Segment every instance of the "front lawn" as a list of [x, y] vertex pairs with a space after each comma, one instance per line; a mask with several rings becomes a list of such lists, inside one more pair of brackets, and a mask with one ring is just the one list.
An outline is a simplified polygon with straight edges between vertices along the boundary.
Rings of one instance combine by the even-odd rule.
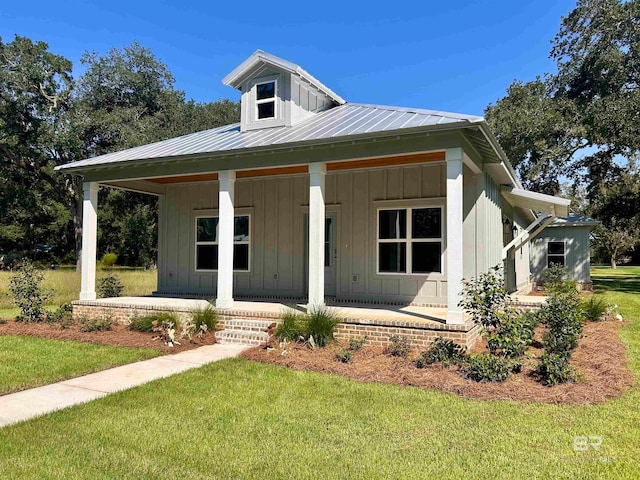
[[141, 360], [152, 358], [162, 354], [158, 349], [139, 349], [109, 346], [67, 341], [8, 335], [0, 335], [0, 395], [35, 387]]
[[[219, 362], [82, 405], [0, 430], [0, 473], [3, 478], [438, 478], [599, 478], [634, 479], [640, 477], [640, 388], [636, 386], [622, 396], [604, 404], [584, 406], [470, 400], [438, 391], [390, 385], [360, 383], [334, 375], [298, 371], [236, 359]], [[596, 290], [618, 305], [630, 323], [621, 329], [633, 372], [640, 375], [640, 295], [619, 282], [596, 282]]]
[[615, 269], [607, 266], [591, 266], [591, 276], [594, 278], [636, 278], [640, 281], [640, 266], [620, 266]]

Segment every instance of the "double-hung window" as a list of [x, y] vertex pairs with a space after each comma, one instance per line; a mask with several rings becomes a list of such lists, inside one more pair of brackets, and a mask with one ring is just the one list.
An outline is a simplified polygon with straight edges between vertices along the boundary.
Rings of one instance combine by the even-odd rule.
[[276, 118], [276, 80], [255, 84], [256, 94], [256, 110], [257, 120]]
[[565, 257], [566, 250], [564, 241], [549, 241], [547, 244], [547, 266], [550, 268], [557, 265], [562, 266], [566, 266]]
[[378, 209], [377, 249], [378, 273], [385, 274], [419, 274], [442, 273], [442, 207], [422, 207], [416, 208]]
[[[218, 228], [219, 218], [211, 216], [196, 217], [196, 246], [195, 259], [196, 271], [216, 271], [218, 268]], [[250, 215], [240, 215], [234, 217], [234, 250], [233, 265], [234, 271], [249, 271], [250, 259]]]

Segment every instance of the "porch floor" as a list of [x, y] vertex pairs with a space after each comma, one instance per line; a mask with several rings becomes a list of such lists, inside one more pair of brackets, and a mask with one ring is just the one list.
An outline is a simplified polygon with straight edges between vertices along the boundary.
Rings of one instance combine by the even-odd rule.
[[[387, 321], [396, 324], [409, 323], [414, 324], [419, 323], [425, 326], [441, 326], [446, 323], [446, 308], [374, 304], [355, 304], [344, 302], [335, 302], [326, 308], [342, 319], [365, 321]], [[187, 311], [204, 307], [210, 304], [206, 300], [198, 299], [161, 297], [156, 296], [146, 297], [119, 297], [73, 302], [80, 305], [121, 308], [148, 309], [153, 310], [164, 309], [182, 311]], [[231, 313], [236, 316], [245, 315], [253, 317], [264, 315], [273, 318], [278, 318], [285, 311], [306, 311], [306, 305], [302, 303], [272, 301], [244, 301], [236, 300], [232, 309], [219, 311], [224, 315]]]

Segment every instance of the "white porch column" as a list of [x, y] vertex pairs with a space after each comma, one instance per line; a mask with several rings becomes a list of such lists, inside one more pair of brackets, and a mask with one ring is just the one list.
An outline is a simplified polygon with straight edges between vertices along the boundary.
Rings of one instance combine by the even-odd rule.
[[325, 249], [324, 243], [325, 239], [325, 205], [324, 192], [325, 186], [326, 164], [322, 163], [309, 164], [310, 191], [309, 192], [309, 243], [308, 248], [309, 252], [308, 309], [323, 307], [325, 303], [324, 296], [324, 269], [325, 261], [324, 257]]
[[234, 171], [221, 171], [218, 176], [219, 180], [219, 211], [218, 234], [218, 269], [217, 288], [216, 307], [224, 309], [233, 307], [233, 264], [234, 242], [234, 186], [236, 177]]
[[447, 298], [448, 306], [446, 320], [446, 324], [465, 324], [463, 308], [458, 305], [462, 297], [461, 295], [463, 274], [463, 254], [464, 250], [463, 237], [463, 161], [464, 157], [462, 148], [447, 149], [445, 154], [447, 171], [446, 192], [446, 227], [447, 253], [446, 257], [447, 265]]
[[99, 185], [95, 182], [83, 182], [83, 212], [82, 235], [81, 270], [81, 285], [80, 300], [96, 300], [95, 284], [96, 274], [97, 218], [98, 194]]

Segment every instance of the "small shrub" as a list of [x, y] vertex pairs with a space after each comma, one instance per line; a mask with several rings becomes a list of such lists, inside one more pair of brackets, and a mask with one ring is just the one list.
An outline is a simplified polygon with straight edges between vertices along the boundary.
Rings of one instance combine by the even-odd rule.
[[304, 316], [306, 323], [304, 330], [306, 339], [318, 347], [323, 347], [325, 346], [334, 339], [334, 330], [339, 321], [335, 314], [326, 308], [319, 308], [309, 312]]
[[100, 298], [108, 298], [119, 297], [122, 293], [124, 287], [119, 279], [115, 275], [110, 275], [100, 280], [98, 284], [97, 291]]
[[71, 304], [63, 304], [58, 307], [54, 312], [47, 312], [46, 319], [47, 323], [57, 323], [61, 324], [64, 323], [66, 324], [72, 316], [73, 309]]
[[365, 343], [367, 338], [367, 336], [358, 339], [354, 338], [350, 338], [349, 341], [349, 350], [353, 352], [355, 352], [361, 350]]
[[196, 331], [200, 331], [203, 330], [203, 326], [206, 327], [203, 331], [215, 330], [217, 327], [219, 318], [217, 310], [212, 306], [209, 305], [204, 308], [192, 310], [190, 314], [191, 319], [194, 324]]
[[104, 267], [109, 268], [113, 267], [115, 264], [118, 258], [116, 254], [112, 253], [105, 253], [102, 257], [101, 262]]
[[20, 308], [20, 313], [16, 320], [27, 322], [38, 322], [45, 318], [44, 302], [46, 301], [47, 297], [42, 288], [41, 283], [44, 278], [42, 271], [36, 269], [34, 265], [28, 261], [24, 261], [22, 265], [18, 271], [12, 275], [9, 285], [9, 290], [13, 296], [13, 300], [16, 306]]
[[547, 326], [548, 330], [543, 336], [543, 345], [546, 351], [561, 354], [566, 354], [575, 349], [582, 332], [582, 312], [576, 291], [572, 293], [550, 296], [545, 304], [538, 310], [538, 316], [543, 324]]
[[481, 274], [476, 278], [469, 280], [463, 279], [463, 300], [459, 303], [462, 308], [470, 314], [474, 322], [481, 325], [485, 330], [489, 330], [500, 324], [503, 315], [509, 308], [510, 297], [505, 288], [501, 266], [492, 267], [488, 272]]
[[582, 310], [585, 320], [595, 322], [601, 321], [605, 319], [610, 310], [610, 306], [604, 299], [604, 298], [593, 295], [587, 300], [582, 302], [581, 306]]
[[175, 336], [175, 323], [168, 321], [163, 321], [160, 323], [156, 323], [153, 327], [153, 332], [158, 334], [153, 339], [158, 339], [162, 341], [167, 346], [172, 347], [176, 345], [180, 345], [180, 343], [176, 341]]
[[3, 318], [0, 318], [0, 325], [6, 324], [7, 323], [7, 319]]
[[405, 336], [399, 335], [393, 335], [389, 337], [390, 345], [387, 346], [385, 350], [386, 353], [392, 356], [406, 358], [408, 354], [411, 347], [409, 338]]
[[477, 382], [503, 382], [509, 378], [514, 367], [514, 363], [508, 359], [489, 354], [470, 354], [465, 359], [462, 368], [465, 377]]
[[569, 363], [569, 355], [551, 352], [545, 352], [540, 357], [534, 373], [543, 384], [548, 386], [574, 381], [577, 377], [575, 370]]
[[343, 349], [339, 351], [335, 354], [335, 356], [336, 360], [340, 361], [340, 362], [349, 364], [353, 363], [353, 355], [354, 351], [350, 349]]
[[107, 314], [98, 316], [91, 318], [85, 315], [80, 320], [80, 332], [98, 332], [102, 331], [111, 330], [113, 321], [112, 314], [108, 313]]
[[181, 327], [180, 340], [185, 338], [189, 340], [189, 342], [193, 343], [193, 337], [203, 337], [207, 332], [209, 330], [206, 323], [196, 324], [191, 317], [182, 323]]
[[420, 369], [435, 363], [441, 362], [444, 368], [460, 363], [464, 358], [466, 354], [465, 349], [451, 340], [447, 340], [441, 337], [437, 337], [433, 342], [429, 349], [421, 352], [418, 358], [414, 361], [414, 365]]
[[533, 341], [535, 330], [539, 323], [538, 316], [530, 312], [519, 313], [514, 311], [509, 314], [506, 314], [497, 326], [492, 331], [488, 332], [484, 335], [487, 340], [487, 347], [492, 354], [510, 358], [517, 358], [523, 356]]
[[546, 269], [543, 274], [544, 278], [544, 284], [545, 292], [549, 295], [555, 295], [576, 292], [576, 282], [568, 280], [568, 271], [566, 267], [559, 265], [554, 265], [551, 267]]
[[176, 314], [172, 312], [155, 312], [151, 314], [142, 316], [135, 315], [130, 319], [129, 329], [133, 331], [148, 332], [153, 332], [153, 327], [164, 322], [171, 322], [174, 326], [179, 324], [179, 322]]
[[282, 315], [280, 323], [274, 328], [274, 336], [279, 342], [288, 341], [297, 341], [304, 337], [304, 325], [303, 327], [304, 320], [303, 315], [297, 312], [288, 311]]

